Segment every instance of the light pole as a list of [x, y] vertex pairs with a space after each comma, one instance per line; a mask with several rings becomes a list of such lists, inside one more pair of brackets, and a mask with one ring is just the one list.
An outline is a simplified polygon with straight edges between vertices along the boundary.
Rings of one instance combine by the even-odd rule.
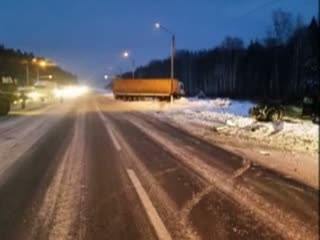
[[26, 66], [26, 86], [29, 86], [29, 64], [27, 61]]
[[171, 94], [170, 99], [172, 103], [173, 101], [173, 97], [172, 92], [173, 94], [173, 89], [174, 71], [174, 65], [175, 47], [175, 34], [167, 28], [163, 26], [159, 23], [155, 23], [155, 28], [157, 29], [161, 29], [165, 31], [166, 32], [171, 35], [171, 75], [170, 73], [171, 81]]
[[[40, 79], [40, 67], [43, 68], [47, 67], [48, 66], [48, 62], [44, 60], [39, 60], [35, 58], [33, 58], [32, 61], [33, 64], [36, 64], [37, 77], [37, 81], [41, 80]], [[48, 75], [50, 76], [49, 79], [52, 79], [52, 75]]]
[[[131, 56], [132, 70], [132, 79], [135, 79], [135, 61]], [[130, 56], [129, 52], [127, 51], [126, 51], [121, 55], [125, 58], [128, 59]]]
[[39, 62], [37, 66], [37, 81], [41, 80], [40, 79], [40, 67], [43, 68], [45, 68], [47, 66], [47, 62], [43, 60]]
[[25, 82], [25, 86], [29, 86], [29, 77], [30, 79], [29, 74], [30, 76], [29, 60], [27, 59], [22, 61], [21, 60], [22, 65], [25, 65], [25, 71], [26, 77]]

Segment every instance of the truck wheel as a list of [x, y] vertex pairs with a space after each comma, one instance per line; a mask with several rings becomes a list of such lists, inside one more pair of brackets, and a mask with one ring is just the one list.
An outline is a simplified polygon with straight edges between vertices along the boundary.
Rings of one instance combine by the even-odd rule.
[[273, 122], [281, 120], [282, 115], [279, 110], [275, 109], [271, 109], [268, 113], [267, 119], [269, 120], [267, 121], [271, 121]]

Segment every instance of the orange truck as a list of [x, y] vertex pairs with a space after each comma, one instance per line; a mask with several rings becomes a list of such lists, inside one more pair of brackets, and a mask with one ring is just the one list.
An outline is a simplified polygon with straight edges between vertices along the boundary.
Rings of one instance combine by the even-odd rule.
[[114, 79], [112, 89], [113, 89], [113, 93], [116, 99], [131, 100], [137, 100], [143, 98], [157, 98], [163, 100], [170, 99], [171, 96], [175, 98], [179, 98], [184, 95], [184, 89], [182, 83], [175, 79], [171, 80], [172, 79], [163, 79], [152, 78], [148, 79]]

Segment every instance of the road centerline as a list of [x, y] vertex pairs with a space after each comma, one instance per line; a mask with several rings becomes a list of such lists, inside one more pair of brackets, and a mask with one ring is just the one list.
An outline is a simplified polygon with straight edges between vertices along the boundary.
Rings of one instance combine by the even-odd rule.
[[135, 173], [132, 169], [127, 169], [127, 173], [134, 187], [143, 206], [152, 225], [159, 239], [160, 240], [170, 240], [172, 239], [170, 234], [164, 224], [152, 203], [149, 197], [146, 192], [142, 186], [142, 185]]
[[116, 138], [113, 132], [108, 123], [106, 118], [103, 114], [98, 106], [96, 104], [96, 109], [98, 113], [99, 116], [103, 122], [106, 129], [115, 147], [117, 151], [121, 151], [122, 149], [120, 144]]

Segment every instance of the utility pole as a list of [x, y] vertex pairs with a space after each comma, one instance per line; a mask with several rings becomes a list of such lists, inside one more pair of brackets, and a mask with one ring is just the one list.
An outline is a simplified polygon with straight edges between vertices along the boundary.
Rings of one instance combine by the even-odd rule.
[[163, 30], [171, 35], [171, 72], [170, 76], [171, 80], [171, 91], [170, 100], [172, 104], [173, 102], [173, 90], [174, 72], [174, 66], [175, 48], [175, 34], [167, 28], [163, 26], [159, 23], [155, 23], [155, 28]]
[[26, 86], [29, 86], [29, 63], [26, 63]]
[[40, 78], [40, 72], [39, 74], [40, 69], [39, 71], [39, 66], [36, 67], [37, 71], [37, 82], [39, 82]]
[[[171, 51], [171, 92], [172, 94], [173, 92], [173, 88], [174, 72], [174, 65], [175, 49], [175, 36], [176, 35], [172, 34]], [[172, 104], [173, 101], [173, 96], [171, 93], [171, 99], [170, 100]]]
[[136, 60], [132, 59], [132, 79], [135, 79], [135, 61]]

